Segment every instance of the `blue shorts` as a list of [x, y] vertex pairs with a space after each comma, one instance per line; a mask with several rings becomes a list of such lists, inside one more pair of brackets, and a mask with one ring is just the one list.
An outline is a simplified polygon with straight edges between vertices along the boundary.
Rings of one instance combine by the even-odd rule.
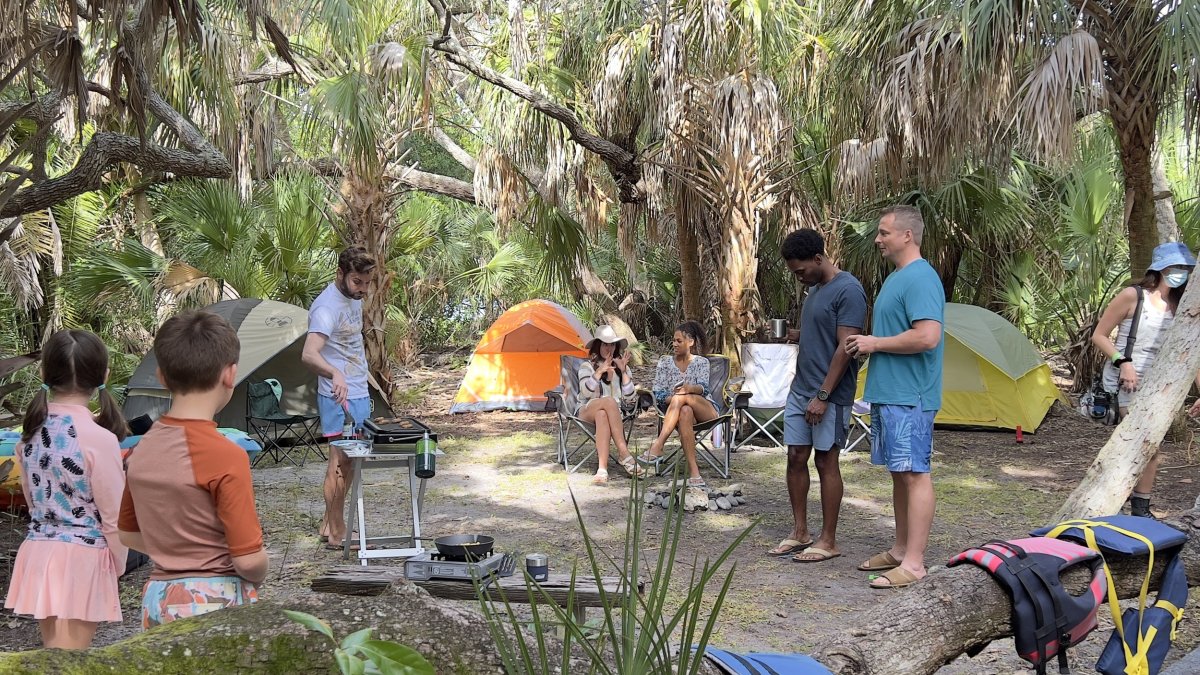
[[784, 443], [790, 446], [809, 446], [820, 452], [826, 452], [836, 447], [840, 448], [845, 446], [848, 431], [850, 406], [840, 405], [830, 402], [824, 415], [816, 425], [810, 425], [805, 418], [805, 412], [812, 399], [793, 391], [789, 392], [784, 414]]
[[886, 466], [890, 472], [930, 473], [931, 469], [932, 444], [934, 420], [938, 411], [923, 411], [916, 406], [873, 404], [871, 410], [872, 443], [871, 450], [871, 464]]
[[[322, 434], [326, 437], [340, 436], [343, 432], [345, 421], [345, 409], [331, 397], [318, 394], [318, 406], [321, 422]], [[369, 397], [347, 400], [347, 402], [355, 427], [361, 426], [371, 415], [371, 401]]]

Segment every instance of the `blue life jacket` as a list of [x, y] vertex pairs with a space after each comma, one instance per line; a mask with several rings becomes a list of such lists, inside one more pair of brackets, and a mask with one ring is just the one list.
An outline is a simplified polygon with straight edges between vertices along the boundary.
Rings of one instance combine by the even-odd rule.
[[[1103, 602], [1106, 577], [1101, 556], [1087, 548], [1064, 541], [1035, 537], [1010, 541], [991, 541], [958, 554], [948, 562], [948, 567], [970, 563], [987, 570], [1009, 595], [1012, 603], [1012, 626], [1017, 655], [1033, 664], [1039, 675], [1045, 675], [1047, 662], [1056, 655], [1060, 673], [1068, 673], [1067, 648], [1080, 642], [1097, 627], [1097, 612]], [[1060, 578], [1063, 572], [1078, 565], [1088, 566], [1093, 577], [1086, 591], [1076, 597], [1062, 586]]]
[[[1077, 541], [1102, 554], [1147, 555], [1147, 569], [1140, 591], [1138, 608], [1130, 608], [1121, 614], [1117, 594], [1110, 575], [1108, 585], [1108, 599], [1115, 626], [1115, 630], [1097, 662], [1096, 670], [1104, 675], [1157, 675], [1173, 640], [1187, 600], [1188, 590], [1184, 566], [1179, 554], [1187, 538], [1187, 534], [1149, 518], [1118, 515], [1066, 521], [1054, 527], [1038, 530], [1033, 533]], [[1156, 557], [1167, 560], [1155, 603], [1147, 608], [1146, 602], [1151, 574]]]

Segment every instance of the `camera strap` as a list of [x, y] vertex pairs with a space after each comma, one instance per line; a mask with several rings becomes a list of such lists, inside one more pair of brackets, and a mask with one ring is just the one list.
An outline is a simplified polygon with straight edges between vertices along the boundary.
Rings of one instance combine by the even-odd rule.
[[1124, 359], [1131, 359], [1141, 317], [1143, 306], [1144, 289], [1140, 286], [1134, 286], [1137, 296], [1135, 311], [1132, 317], [1124, 351]]

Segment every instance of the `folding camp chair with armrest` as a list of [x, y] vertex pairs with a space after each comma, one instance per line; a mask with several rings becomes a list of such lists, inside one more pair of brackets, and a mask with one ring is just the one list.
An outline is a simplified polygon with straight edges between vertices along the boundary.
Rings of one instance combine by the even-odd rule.
[[857, 399], [852, 406], [846, 444], [842, 450], [843, 454], [848, 453], [865, 440], [866, 444], [865, 450], [870, 452], [872, 433], [870, 422], [871, 405], [865, 401]]
[[[694, 424], [697, 459], [702, 459], [725, 479], [730, 477], [730, 460], [733, 449], [732, 423], [738, 411], [747, 407], [753, 394], [749, 392], [729, 390], [730, 361], [727, 357], [716, 355], [705, 355], [710, 367], [709, 380], [710, 397], [714, 400], [718, 417], [706, 422]], [[678, 447], [667, 453], [657, 466], [660, 476], [682, 448]], [[721, 429], [723, 443], [718, 448], [712, 441], [712, 434], [715, 429]], [[661, 433], [664, 412], [654, 405], [657, 416], [657, 430]]]
[[795, 374], [798, 346], [793, 344], [755, 343], [742, 344], [741, 363], [745, 377], [735, 390], [753, 394], [753, 404], [737, 410], [736, 421], [737, 435], [740, 439], [734, 447], [734, 451], [757, 438], [768, 441], [775, 446], [781, 447], [785, 446], [782, 431], [785, 408], [791, 384]]
[[[263, 381], [248, 382], [246, 392], [247, 410], [246, 414], [247, 432], [259, 441], [263, 449], [254, 460], [255, 466], [265, 455], [270, 455], [277, 463], [286, 460], [297, 466], [303, 466], [307, 456], [308, 449], [312, 448], [323, 461], [327, 458], [320, 448], [320, 419], [318, 415], [306, 415], [286, 414], [279, 409], [283, 389], [277, 380], [268, 379]], [[292, 456], [298, 450], [300, 454], [299, 462]], [[288, 439], [288, 444], [281, 443], [281, 439]]]
[[[557, 459], [568, 473], [573, 473], [596, 453], [595, 442], [596, 427], [594, 423], [586, 422], [574, 414], [578, 406], [579, 396], [578, 370], [586, 359], [565, 355], [560, 358], [560, 386], [546, 392], [548, 407], [556, 411], [558, 424], [558, 452]], [[622, 420], [625, 441], [629, 441], [636, 418], [642, 411], [652, 406], [652, 398], [640, 392], [636, 405], [631, 410], [622, 406]], [[571, 437], [576, 430], [582, 433], [577, 443], [572, 444]], [[590, 442], [591, 450], [585, 452]], [[610, 458], [615, 458], [615, 452]]]

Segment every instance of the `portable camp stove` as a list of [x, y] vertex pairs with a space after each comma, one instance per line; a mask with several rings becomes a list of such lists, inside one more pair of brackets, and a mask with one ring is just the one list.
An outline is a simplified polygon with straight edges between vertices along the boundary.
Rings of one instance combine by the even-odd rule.
[[470, 562], [448, 559], [437, 552], [427, 551], [405, 561], [404, 574], [407, 579], [417, 581], [440, 579], [470, 581], [474, 579], [485, 579], [492, 575], [499, 576], [510, 576], [515, 568], [515, 559], [511, 554], [495, 553], [481, 560]]

